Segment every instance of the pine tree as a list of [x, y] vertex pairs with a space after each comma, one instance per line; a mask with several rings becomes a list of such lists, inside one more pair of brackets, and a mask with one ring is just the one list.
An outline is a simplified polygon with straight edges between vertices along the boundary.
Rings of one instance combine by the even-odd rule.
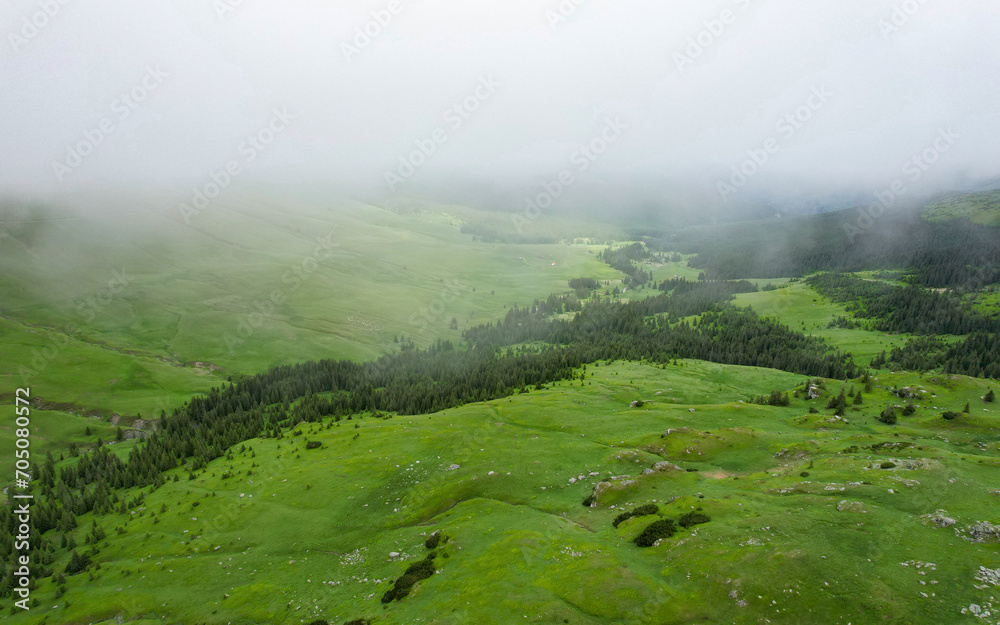
[[984, 398], [983, 398], [985, 402], [990, 403], [996, 402], [995, 401], [995, 396], [994, 392], [991, 388], [989, 391]]
[[64, 573], [71, 576], [81, 572], [85, 570], [89, 564], [90, 557], [86, 555], [81, 556], [78, 552], [74, 550], [71, 555], [70, 560], [66, 566]]
[[878, 419], [879, 421], [888, 425], [892, 425], [896, 424], [898, 419], [895, 407], [889, 406], [886, 410], [882, 412]]
[[838, 396], [831, 399], [827, 406], [827, 409], [834, 410], [839, 414], [843, 413], [847, 406], [847, 403], [844, 389], [842, 389]]
[[854, 402], [853, 402], [855, 406], [859, 406], [863, 404], [863, 395], [861, 391], [858, 391], [856, 395], [855, 394]]

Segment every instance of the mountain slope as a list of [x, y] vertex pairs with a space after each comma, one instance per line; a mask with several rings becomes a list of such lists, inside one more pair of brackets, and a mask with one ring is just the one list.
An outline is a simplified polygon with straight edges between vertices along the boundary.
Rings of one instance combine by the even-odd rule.
[[[910, 374], [883, 375], [861, 405], [836, 418], [822, 408], [843, 386], [827, 380], [818, 400], [793, 397], [788, 409], [742, 403], [751, 395], [792, 388], [806, 379], [781, 372], [684, 361], [664, 369], [626, 362], [589, 367], [586, 383], [558, 383], [545, 390], [428, 415], [303, 424], [280, 439], [253, 439], [189, 477], [185, 468], [125, 514], [82, 517], [75, 535], [80, 546], [96, 521], [108, 535], [98, 543], [100, 569], [67, 578], [67, 592], [56, 600], [50, 579], [35, 591], [52, 620], [69, 623], [113, 618], [178, 623], [340, 622], [371, 617], [378, 623], [629, 623], [753, 622], [912, 623], [961, 622], [961, 610], [971, 604], [988, 605], [991, 588], [976, 589], [979, 566], [994, 566], [997, 544], [968, 542], [968, 526], [999, 513], [997, 443], [978, 444], [996, 423], [978, 399], [986, 385], [966, 378], [921, 380]], [[428, 555], [424, 542], [434, 531], [446, 536], [434, 563], [437, 573], [417, 585], [408, 597], [385, 605], [379, 600], [406, 568]], [[698, 509], [711, 519], [644, 550], [632, 542], [656, 518], [673, 519]], [[921, 409], [892, 429], [873, 418], [903, 385], [925, 394]], [[617, 514], [654, 501], [659, 513], [612, 524]], [[941, 419], [940, 409], [958, 409], [970, 400], [975, 412], [954, 422]], [[958, 524], [942, 529], [924, 517], [943, 507]], [[592, 507], [580, 503], [612, 475]], [[38, 615], [16, 615], [10, 623], [37, 622]]]

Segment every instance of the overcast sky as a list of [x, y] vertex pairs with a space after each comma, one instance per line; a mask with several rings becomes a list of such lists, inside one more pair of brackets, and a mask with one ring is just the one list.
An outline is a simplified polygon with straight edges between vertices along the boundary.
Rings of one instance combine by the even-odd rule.
[[[155, 3], [102, 0], [7, 0], [0, 9], [0, 120], [0, 190], [62, 190], [94, 185], [200, 187], [230, 163], [239, 182], [350, 183], [364, 189], [406, 191], [408, 185], [468, 176], [486, 180], [556, 177], [565, 168], [580, 178], [673, 180], [717, 192], [754, 153], [760, 162], [746, 182], [736, 177], [739, 194], [776, 179], [826, 191], [882, 188], [905, 175], [908, 159], [932, 149], [919, 183], [946, 186], [997, 176], [1000, 165], [1000, 4], [994, 0], [839, 0], [832, 2], [793, 0], [550, 0], [384, 0], [323, 2], [319, 0], [171, 0]], [[411, 155], [421, 142], [430, 156]], [[601, 154], [578, 151], [589, 144]]]

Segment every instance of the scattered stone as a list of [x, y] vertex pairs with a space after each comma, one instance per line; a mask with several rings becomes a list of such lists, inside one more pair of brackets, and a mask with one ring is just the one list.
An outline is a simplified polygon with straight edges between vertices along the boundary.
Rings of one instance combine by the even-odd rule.
[[1000, 541], [1000, 527], [996, 526], [991, 523], [985, 521], [981, 521], [967, 527], [964, 531], [957, 529], [955, 534], [972, 543], [982, 543]]
[[984, 590], [991, 586], [1000, 586], [1000, 569], [991, 570], [981, 566], [979, 570], [976, 574], [974, 579], [982, 585], [976, 585], [976, 589]]
[[850, 502], [846, 500], [841, 500], [837, 506], [837, 510], [841, 512], [849, 512], [866, 514], [867, 511], [861, 502]]
[[909, 387], [903, 387], [896, 390], [895, 393], [900, 399], [918, 399], [922, 398], [921, 395]]
[[643, 471], [643, 475], [650, 475], [659, 472], [667, 472], [672, 471], [683, 472], [683, 469], [677, 465], [667, 461], [663, 461], [655, 464], [650, 468]]
[[947, 516], [947, 511], [938, 508], [934, 513], [922, 515], [921, 519], [924, 519], [924, 524], [931, 523], [939, 528], [946, 528], [956, 524], [957, 523], [956, 519]]

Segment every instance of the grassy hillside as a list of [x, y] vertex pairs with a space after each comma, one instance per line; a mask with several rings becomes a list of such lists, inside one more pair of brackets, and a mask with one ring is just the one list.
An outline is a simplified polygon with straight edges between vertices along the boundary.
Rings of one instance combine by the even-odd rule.
[[[502, 317], [508, 307], [568, 289], [567, 280], [576, 277], [618, 278], [617, 273], [595, 259], [589, 245], [487, 245], [459, 232], [461, 222], [448, 212], [416, 211], [402, 215], [363, 204], [302, 201], [293, 207], [258, 199], [216, 203], [186, 224], [174, 211], [66, 221], [52, 211], [28, 215], [44, 222], [0, 225], [0, 264], [4, 269], [0, 290], [0, 378], [21, 382], [25, 368], [42, 397], [94, 407], [147, 414], [154, 396], [166, 405], [204, 389], [203, 378], [256, 372], [274, 365], [321, 358], [371, 358], [396, 348], [393, 339], [407, 337], [423, 347], [440, 338], [458, 340], [463, 328]], [[130, 377], [127, 372], [153, 366], [180, 376], [170, 384], [150, 383], [146, 397], [132, 398], [132, 386], [112, 382]], [[100, 398], [113, 390], [114, 406]], [[87, 374], [70, 368], [86, 362]]]
[[[852, 386], [826, 380], [822, 398], [793, 397], [787, 409], [746, 404], [751, 395], [792, 389], [806, 378], [780, 372], [685, 361], [665, 369], [628, 362], [590, 366], [586, 382], [563, 383], [516, 397], [424, 416], [304, 424], [282, 439], [250, 440], [190, 479], [183, 468], [130, 515], [83, 516], [75, 537], [81, 548], [94, 520], [105, 530], [95, 571], [68, 578], [66, 594], [58, 598], [50, 580], [34, 591], [42, 607], [7, 619], [11, 623], [140, 622], [185, 623], [302, 623], [373, 618], [375, 623], [806, 623], [977, 623], [961, 611], [972, 604], [991, 607], [992, 582], [977, 581], [981, 566], [996, 566], [998, 544], [969, 542], [968, 525], [1000, 515], [997, 419], [979, 399], [987, 385], [964, 377], [882, 375], [862, 404], [838, 418], [824, 408], [830, 396]], [[428, 555], [424, 542], [434, 531], [446, 535], [433, 566], [438, 570], [402, 600], [383, 605], [380, 599], [407, 567]], [[632, 540], [657, 518], [673, 519], [698, 509], [711, 519], [642, 550]], [[891, 428], [873, 419], [887, 404], [903, 402], [887, 390], [901, 385], [921, 394], [918, 411]], [[617, 514], [654, 501], [660, 511], [611, 525]], [[973, 414], [945, 422], [941, 410], [960, 410], [968, 400]], [[940, 509], [956, 523], [944, 528], [924, 517]], [[580, 505], [603, 482], [594, 508]]]
[[505, 307], [568, 289], [566, 282], [573, 277], [618, 277], [594, 258], [586, 245], [486, 245], [460, 232], [461, 221], [442, 211], [399, 214], [364, 204], [303, 199], [295, 203], [256, 197], [252, 200], [236, 198], [215, 204], [185, 223], [175, 211], [8, 227], [0, 236], [0, 261], [5, 269], [2, 315], [62, 329], [73, 323], [86, 338], [187, 363], [201, 360], [234, 372], [255, 372], [272, 365], [325, 357], [369, 358], [383, 353], [402, 334], [425, 346], [438, 338], [457, 338], [462, 328], [504, 315]]
[[858, 364], [866, 365], [882, 351], [888, 351], [905, 343], [907, 335], [893, 335], [860, 329], [829, 328], [829, 324], [837, 318], [848, 314], [844, 307], [819, 294], [804, 282], [798, 282], [776, 290], [737, 295], [734, 304], [741, 306], [750, 306], [760, 315], [772, 317], [796, 330], [823, 338], [832, 346], [853, 354]]
[[[151, 204], [149, 198], [109, 204], [88, 198], [68, 208], [0, 209], [0, 274], [0, 405], [11, 405], [13, 390], [30, 386], [33, 396], [59, 405], [59, 418], [38, 416], [33, 425], [37, 453], [66, 451], [70, 441], [93, 443], [114, 436], [111, 420], [127, 429], [138, 415], [147, 420], [224, 381], [228, 375], [261, 371], [274, 365], [326, 358], [368, 359], [398, 348], [393, 338], [405, 336], [423, 347], [440, 338], [458, 340], [463, 328], [503, 317], [507, 307], [568, 290], [567, 280], [579, 277], [618, 278], [618, 274], [593, 257], [599, 245], [493, 245], [475, 242], [460, 230], [462, 219], [474, 217], [477, 210], [423, 205], [399, 213], [364, 204], [303, 198], [293, 205], [259, 196], [234, 196], [215, 202], [187, 223], [176, 210], [138, 210]], [[12, 429], [0, 423], [0, 447], [11, 448]], [[11, 455], [0, 457], [0, 471], [10, 475]], [[560, 228], [541, 217], [537, 227], [556, 233]]]
[[[196, 394], [206, 391], [224, 381], [218, 374], [203, 366], [180, 366], [165, 358], [113, 349], [45, 328], [0, 318], [0, 409], [7, 415], [13, 415], [14, 393], [16, 388], [29, 388], [37, 402], [31, 426], [32, 448], [39, 458], [49, 451], [58, 458], [60, 453], [67, 453], [71, 442], [91, 446], [100, 438], [106, 442], [115, 439], [117, 425], [129, 430], [134, 424], [137, 416], [147, 419], [158, 417], [161, 411], [169, 413]], [[0, 448], [11, 451], [14, 447], [14, 427], [12, 417], [0, 421]], [[13, 476], [14, 454], [0, 454], [0, 473]]]
[[957, 194], [944, 198], [933, 203], [924, 210], [924, 219], [933, 222], [941, 222], [956, 219], [965, 219], [977, 224], [989, 226], [1000, 226], [1000, 191], [991, 191], [973, 194]]

